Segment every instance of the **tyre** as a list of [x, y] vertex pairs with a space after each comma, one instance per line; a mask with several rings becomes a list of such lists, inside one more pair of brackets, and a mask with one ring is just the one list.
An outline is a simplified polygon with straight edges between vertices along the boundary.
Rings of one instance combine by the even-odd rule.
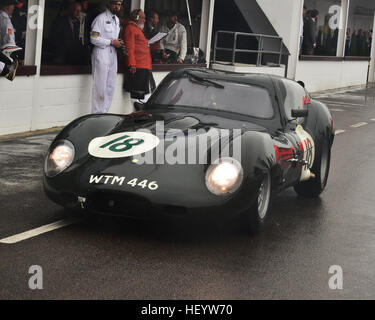
[[330, 165], [330, 161], [331, 153], [330, 145], [326, 139], [320, 148], [320, 150], [317, 149], [317, 153], [311, 172], [315, 174], [315, 178], [309, 179], [311, 180], [301, 182], [294, 186], [296, 193], [301, 196], [308, 197], [318, 197], [322, 193], [325, 188], [327, 183]]
[[247, 230], [250, 234], [254, 234], [258, 232], [261, 228], [267, 216], [270, 209], [271, 203], [271, 192], [272, 188], [271, 175], [269, 170], [267, 170], [264, 175], [258, 189], [257, 201], [246, 211], [244, 215], [245, 225]]

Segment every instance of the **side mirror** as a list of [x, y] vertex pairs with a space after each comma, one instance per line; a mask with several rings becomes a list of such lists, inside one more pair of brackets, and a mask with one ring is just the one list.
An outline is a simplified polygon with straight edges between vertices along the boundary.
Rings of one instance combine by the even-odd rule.
[[134, 107], [136, 111], [142, 111], [144, 108], [144, 104], [140, 102], [134, 102]]
[[304, 118], [308, 116], [308, 109], [292, 109], [291, 112], [291, 116], [294, 118]]
[[141, 91], [131, 91], [130, 94], [131, 98], [134, 99], [143, 100], [145, 97], [145, 92]]
[[297, 81], [298, 85], [299, 83], [304, 89], [305, 87], [305, 83], [302, 81]]

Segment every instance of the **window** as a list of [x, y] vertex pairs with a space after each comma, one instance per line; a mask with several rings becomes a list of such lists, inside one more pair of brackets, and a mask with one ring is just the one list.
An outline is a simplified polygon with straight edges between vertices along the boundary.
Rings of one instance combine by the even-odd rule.
[[[242, 83], [237, 83], [220, 80], [212, 80], [214, 83], [202, 81], [193, 77], [186, 77], [178, 79], [173, 79], [165, 84], [159, 89], [156, 97], [154, 97], [152, 103], [155, 104], [170, 106], [182, 106], [208, 108], [207, 109], [228, 111], [247, 115], [258, 118], [267, 119], [272, 118], [274, 114], [271, 98], [267, 90], [261, 87]], [[224, 85], [224, 88], [219, 87]]]
[[[201, 22], [202, 4], [202, 0], [190, 0], [188, 1], [190, 12], [192, 27], [190, 26], [187, 3], [187, 0], [166, 0], [162, 1], [158, 0], [146, 0], [145, 7], [146, 19], [152, 13], [157, 13], [159, 17], [159, 22], [155, 29], [162, 31], [168, 30], [166, 26], [169, 12], [177, 14], [178, 22], [182, 24], [185, 27], [187, 35], [187, 53], [185, 57], [185, 63], [191, 63], [193, 56], [193, 47], [199, 47], [199, 42]], [[172, 59], [166, 61], [159, 57], [156, 52], [153, 56], [154, 63], [174, 63]]]
[[345, 56], [364, 56], [369, 57], [371, 52], [371, 48], [373, 28], [375, 5], [375, 1], [351, 0], [350, 3], [345, 45]]
[[[90, 34], [91, 25], [96, 16], [105, 10], [105, 1], [97, 0], [82, 0], [78, 1], [70, 0], [48, 0], [45, 4], [44, 26], [42, 56], [42, 65], [83, 66], [87, 66], [91, 63], [89, 34]], [[130, 1], [125, 1], [121, 12], [118, 18], [122, 19], [127, 15], [130, 9]]]
[[[92, 22], [98, 14], [104, 11], [106, 1], [100, 0], [47, 0], [45, 4], [42, 57], [42, 66], [89, 66], [91, 64], [89, 35]], [[165, 24], [166, 19], [168, 12], [173, 11], [178, 13], [178, 20], [185, 28], [187, 32], [187, 54], [185, 58], [185, 63], [189, 63], [193, 57], [193, 51], [192, 47], [198, 47], [201, 26], [202, 0], [189, 0], [189, 5], [192, 24], [192, 28], [190, 28], [187, 5], [186, 0], [146, 0], [144, 10], [146, 14], [152, 11], [157, 12], [160, 17], [158, 28]], [[82, 5], [76, 10], [80, 11], [80, 23], [79, 32], [73, 21], [74, 2], [88, 4], [88, 9]], [[121, 22], [129, 16], [131, 6], [135, 4], [133, 0], [123, 1], [123, 7], [119, 17]], [[90, 70], [84, 67], [82, 68], [69, 68], [76, 70]], [[79, 40], [73, 42], [73, 38]], [[61, 70], [61, 67], [59, 67], [55, 70]]]
[[341, 6], [341, 0], [304, 0], [304, 6], [306, 7], [306, 11], [304, 15], [304, 23], [302, 47], [302, 55], [336, 56], [340, 24]]

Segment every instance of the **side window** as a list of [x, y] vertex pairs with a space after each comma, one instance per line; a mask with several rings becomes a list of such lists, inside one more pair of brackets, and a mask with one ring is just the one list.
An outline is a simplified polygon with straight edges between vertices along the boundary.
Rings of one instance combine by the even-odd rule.
[[306, 108], [306, 104], [308, 103], [309, 97], [304, 88], [299, 85], [298, 83], [291, 80], [286, 79], [282, 79], [282, 81], [285, 87], [285, 92], [284, 107], [286, 115], [289, 120], [292, 120], [291, 111], [293, 109], [301, 109]]

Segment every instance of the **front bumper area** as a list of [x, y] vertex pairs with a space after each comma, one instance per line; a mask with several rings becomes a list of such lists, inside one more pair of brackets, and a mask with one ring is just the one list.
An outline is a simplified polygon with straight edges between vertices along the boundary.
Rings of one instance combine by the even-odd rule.
[[163, 217], [198, 219], [206, 218], [208, 219], [217, 218], [221, 219], [234, 218], [250, 207], [256, 197], [249, 196], [247, 192], [241, 191], [223, 203], [222, 198], [218, 197], [218, 205], [200, 206], [194, 203], [194, 198], [191, 199], [191, 206], [183, 206], [167, 203], [158, 203], [152, 202], [147, 198], [134, 193], [102, 190], [96, 190], [88, 194], [80, 192], [61, 192], [53, 188], [45, 181], [44, 188], [47, 197], [54, 202], [70, 210], [77, 212], [98, 214], [111, 216], [124, 217], [139, 219], [153, 219]]

